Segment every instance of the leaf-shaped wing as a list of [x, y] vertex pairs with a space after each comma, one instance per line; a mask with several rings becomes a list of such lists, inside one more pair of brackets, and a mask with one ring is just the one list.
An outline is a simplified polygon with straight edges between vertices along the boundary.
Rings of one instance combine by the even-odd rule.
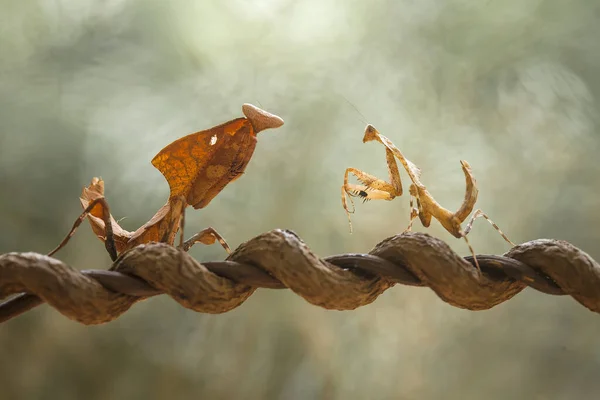
[[279, 117], [250, 104], [245, 104], [241, 107], [246, 118], [238, 118], [210, 129], [192, 134], [179, 139], [162, 149], [152, 160], [152, 164], [164, 175], [168, 182], [171, 190], [170, 198], [183, 196], [188, 204], [197, 209], [205, 207], [226, 185], [242, 175], [254, 151], [256, 144], [256, 134], [264, 129], [276, 128], [283, 125], [283, 120]]
[[197, 132], [178, 139], [164, 148], [153, 158], [152, 163], [165, 177], [170, 187], [170, 197], [179, 196], [184, 196], [189, 204], [194, 204], [188, 196], [195, 181], [202, 177], [200, 175], [216, 154], [231, 145], [231, 137], [244, 126], [250, 126], [247, 118], [238, 118], [207, 130]]

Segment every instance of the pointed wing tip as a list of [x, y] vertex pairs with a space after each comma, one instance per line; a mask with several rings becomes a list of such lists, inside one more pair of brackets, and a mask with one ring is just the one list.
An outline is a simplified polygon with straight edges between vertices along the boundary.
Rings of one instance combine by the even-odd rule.
[[167, 175], [167, 170], [164, 164], [167, 159], [168, 161], [168, 156], [165, 155], [169, 148], [174, 142], [161, 149], [151, 160], [151, 165], [157, 169], [163, 176], [171, 187], [170, 178], [168, 174]]
[[[160, 150], [151, 160], [151, 164], [156, 168], [160, 170], [159, 165], [161, 161], [162, 161], [164, 157], [163, 154], [168, 150], [165, 150], [175, 142], [171, 142]], [[179, 140], [183, 138], [178, 139]]]

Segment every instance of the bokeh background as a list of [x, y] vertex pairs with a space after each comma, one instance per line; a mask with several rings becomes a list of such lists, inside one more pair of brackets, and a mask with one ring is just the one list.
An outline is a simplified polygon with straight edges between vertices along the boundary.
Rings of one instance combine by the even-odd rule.
[[[258, 148], [243, 178], [229, 186], [203, 211], [187, 211], [188, 232], [214, 225], [234, 247], [254, 236], [277, 227], [295, 230], [317, 254], [324, 256], [346, 252], [367, 252], [382, 239], [400, 232], [408, 221], [408, 198], [357, 205], [352, 236], [339, 199], [344, 168], [352, 166], [386, 178], [384, 150], [379, 144], [362, 144], [363, 126], [371, 122], [423, 170], [423, 181], [442, 205], [456, 210], [465, 192], [459, 159], [470, 161], [480, 189], [479, 204], [516, 243], [543, 237], [568, 240], [600, 260], [599, 134], [600, 4], [589, 0], [472, 1], [450, 0], [303, 0], [150, 1], [146, 0], [0, 0], [0, 251], [48, 251], [59, 242], [81, 210], [77, 196], [94, 175], [105, 178], [107, 199], [124, 227], [132, 231], [149, 219], [168, 197], [168, 185], [149, 161], [165, 145], [186, 134], [241, 116], [241, 104], [249, 101], [286, 119], [285, 127], [260, 133]], [[489, 311], [471, 312], [447, 306], [428, 289], [396, 286], [368, 306], [348, 313], [322, 310], [287, 291], [259, 290], [241, 307], [222, 315], [202, 315], [182, 308], [165, 295], [141, 303], [112, 323], [85, 328], [44, 305], [0, 326], [0, 399], [367, 399], [592, 399], [600, 395], [600, 318], [567, 297], [552, 297], [528, 290]], [[58, 257], [79, 269], [107, 268], [111, 261], [86, 223]], [[501, 254], [509, 248], [485, 221], [477, 221], [469, 238], [478, 253]], [[200, 261], [224, 259], [220, 246], [196, 246], [191, 253]], [[427, 232], [445, 240], [461, 255], [469, 250], [434, 222]]]

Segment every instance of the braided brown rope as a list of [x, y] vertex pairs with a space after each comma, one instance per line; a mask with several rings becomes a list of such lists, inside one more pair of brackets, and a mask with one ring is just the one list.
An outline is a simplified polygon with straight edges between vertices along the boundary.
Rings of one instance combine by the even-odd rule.
[[91, 270], [79, 271], [53, 258], [34, 253], [9, 253], [0, 256], [0, 299], [15, 293], [23, 293], [0, 305], [0, 323], [45, 302], [69, 318], [85, 324], [101, 324], [115, 319], [137, 302], [158, 294], [166, 293], [186, 308], [205, 313], [223, 313], [239, 306], [258, 288], [288, 288], [312, 304], [329, 309], [349, 310], [371, 303], [383, 292], [397, 283], [429, 287], [444, 301], [454, 306], [472, 310], [488, 309], [509, 299], [528, 286], [547, 294], [569, 295], [592, 311], [600, 312], [600, 266], [588, 255], [567, 242], [542, 239], [518, 245], [503, 256], [477, 256], [484, 274], [480, 276], [468, 256], [464, 259], [452, 251], [448, 245], [440, 240], [423, 233], [405, 233], [383, 240], [368, 254], [345, 254], [319, 259], [292, 231], [274, 230], [249, 240], [233, 252], [226, 261], [200, 264], [186, 253], [166, 244], [154, 243], [139, 246], [123, 254], [108, 271]]

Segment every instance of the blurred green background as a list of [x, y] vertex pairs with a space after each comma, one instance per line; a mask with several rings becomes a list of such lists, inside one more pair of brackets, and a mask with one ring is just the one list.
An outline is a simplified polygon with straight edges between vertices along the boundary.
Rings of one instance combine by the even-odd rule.
[[[361, 143], [365, 123], [372, 123], [423, 170], [423, 181], [442, 205], [456, 210], [465, 192], [459, 159], [469, 160], [480, 190], [478, 203], [515, 243], [545, 237], [568, 240], [599, 260], [600, 218], [599, 177], [600, 4], [589, 0], [474, 1], [244, 0], [209, 1], [90, 0], [0, 1], [0, 251], [48, 251], [59, 242], [81, 210], [77, 196], [94, 175], [103, 177], [112, 211], [126, 229], [136, 230], [166, 201], [169, 185], [149, 161], [160, 149], [178, 137], [241, 116], [241, 103], [251, 102], [285, 119], [285, 127], [260, 133], [258, 147], [243, 178], [226, 188], [205, 210], [187, 212], [188, 233], [213, 225], [235, 247], [249, 238], [275, 228], [293, 229], [320, 255], [368, 251], [378, 242], [403, 230], [409, 218], [408, 198], [357, 205], [350, 236], [339, 193], [345, 167], [352, 166], [386, 178], [385, 153], [381, 145]], [[600, 318], [568, 297], [552, 297], [528, 290], [489, 311], [471, 312], [447, 306], [428, 289], [396, 286], [371, 305], [347, 313], [322, 310], [287, 291], [260, 290], [239, 308], [223, 315], [203, 315], [184, 309], [164, 295], [138, 304], [114, 322], [85, 328], [45, 305], [0, 326], [0, 399], [367, 399], [590, 399], [600, 395]], [[111, 260], [86, 223], [58, 257], [79, 269], [108, 268]], [[486, 222], [478, 220], [469, 238], [477, 253], [502, 254], [509, 247]], [[448, 242], [461, 255], [469, 249], [434, 222], [427, 232]], [[200, 261], [224, 259], [220, 246], [197, 246], [191, 252]]]

